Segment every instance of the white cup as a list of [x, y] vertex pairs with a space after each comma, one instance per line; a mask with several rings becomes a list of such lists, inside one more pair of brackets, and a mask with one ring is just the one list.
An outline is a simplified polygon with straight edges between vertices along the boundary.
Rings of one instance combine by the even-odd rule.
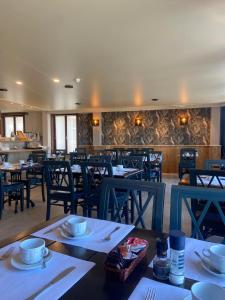
[[220, 300], [224, 300], [225, 298], [225, 290], [221, 287], [211, 283], [202, 282], [198, 282], [198, 283], [193, 284], [191, 288], [192, 300], [213, 300], [211, 299]]
[[208, 249], [203, 249], [202, 252], [203, 255], [209, 265], [211, 265], [220, 272], [223, 273], [225, 273], [225, 245], [217, 244], [219, 245], [214, 245], [212, 246]]
[[117, 165], [116, 167], [118, 171], [123, 170], [123, 165]]
[[63, 226], [66, 231], [70, 234], [74, 236], [79, 236], [85, 234], [87, 227], [87, 223], [86, 219], [79, 217], [72, 217], [70, 218], [64, 222]]
[[45, 242], [43, 239], [39, 238], [30, 238], [32, 239], [28, 239], [20, 243], [19, 249], [20, 251], [20, 257], [23, 263], [28, 264], [34, 264], [39, 262], [43, 259], [44, 258], [42, 257], [47, 255], [49, 250], [45, 247]]

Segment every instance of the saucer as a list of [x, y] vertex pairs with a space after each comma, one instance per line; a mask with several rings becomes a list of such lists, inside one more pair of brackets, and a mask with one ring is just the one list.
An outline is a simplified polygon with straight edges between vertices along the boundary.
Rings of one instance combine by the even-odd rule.
[[192, 295], [188, 295], [182, 300], [192, 300]]
[[201, 264], [204, 269], [211, 274], [220, 278], [225, 278], [225, 273], [221, 273], [221, 274], [214, 272], [208, 265], [205, 261], [201, 260]]
[[77, 239], [84, 238], [88, 237], [91, 233], [91, 229], [89, 228], [87, 228], [84, 234], [77, 236], [73, 236], [70, 234], [65, 230], [61, 227], [60, 228], [61, 235], [67, 239], [71, 239], [72, 240]]
[[[16, 268], [16, 269], [23, 270], [30, 270], [37, 269], [42, 267], [42, 259], [40, 262], [33, 264], [26, 264], [22, 262], [20, 257], [20, 253], [18, 253], [11, 258], [11, 262], [12, 266]], [[45, 259], [46, 265], [51, 260], [53, 256], [51, 251], [49, 249], [49, 253]]]

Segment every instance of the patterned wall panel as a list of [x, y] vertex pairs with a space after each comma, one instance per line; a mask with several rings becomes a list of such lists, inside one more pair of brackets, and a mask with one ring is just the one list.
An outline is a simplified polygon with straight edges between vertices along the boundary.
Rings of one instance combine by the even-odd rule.
[[85, 145], [93, 145], [93, 138], [92, 119], [92, 114], [90, 113], [86, 113], [88, 114], [79, 114], [77, 115], [78, 137], [78, 146]]
[[[108, 112], [102, 113], [102, 141], [103, 145], [143, 145], [147, 144], [158, 145], [183, 145], [187, 144], [194, 145], [210, 145], [210, 124], [211, 112], [210, 108], [194, 108], [196, 109], [178, 110], [162, 110], [150, 111], [128, 112]], [[180, 126], [179, 121], [179, 117], [184, 114], [188, 116], [189, 120], [188, 125], [184, 126]], [[143, 122], [141, 127], [133, 125], [136, 117], [142, 118]]]

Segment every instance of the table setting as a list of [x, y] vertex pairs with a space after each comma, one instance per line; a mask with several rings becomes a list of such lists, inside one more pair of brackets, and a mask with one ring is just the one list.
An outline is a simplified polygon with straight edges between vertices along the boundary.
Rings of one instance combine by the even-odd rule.
[[12, 299], [24, 300], [45, 299], [57, 299], [60, 297], [94, 267], [95, 263], [79, 259], [50, 250], [46, 247], [44, 239], [39, 238], [30, 238], [19, 242], [15, 242], [7, 246], [0, 249], [0, 270], [1, 274], [0, 278], [1, 292], [1, 299], [7, 300]]
[[36, 237], [43, 238], [85, 248], [86, 249], [92, 250], [100, 252], [109, 253], [134, 227], [133, 225], [129, 225], [108, 221], [96, 219], [77, 216], [67, 216], [61, 220], [56, 222], [45, 228], [31, 234]]

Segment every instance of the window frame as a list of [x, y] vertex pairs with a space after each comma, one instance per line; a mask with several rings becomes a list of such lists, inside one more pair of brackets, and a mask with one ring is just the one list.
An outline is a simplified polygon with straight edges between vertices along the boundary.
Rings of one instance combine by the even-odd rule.
[[16, 134], [16, 117], [23, 117], [23, 130], [24, 128], [23, 132], [27, 132], [26, 131], [25, 127], [26, 129], [25, 115], [29, 114], [27, 113], [3, 113], [1, 114], [2, 120], [2, 127], [3, 131], [2, 129], [3, 136], [5, 136], [6, 130], [5, 118], [9, 117], [13, 117], [13, 120], [14, 134]]
[[56, 116], [64, 116], [65, 122], [65, 143], [66, 149], [65, 149], [67, 154], [68, 154], [67, 139], [67, 116], [76, 116], [76, 138], [78, 143], [78, 115], [75, 113], [63, 114], [63, 113], [61, 114], [52, 114], [51, 117], [51, 143], [53, 152], [57, 151], [56, 150]]

